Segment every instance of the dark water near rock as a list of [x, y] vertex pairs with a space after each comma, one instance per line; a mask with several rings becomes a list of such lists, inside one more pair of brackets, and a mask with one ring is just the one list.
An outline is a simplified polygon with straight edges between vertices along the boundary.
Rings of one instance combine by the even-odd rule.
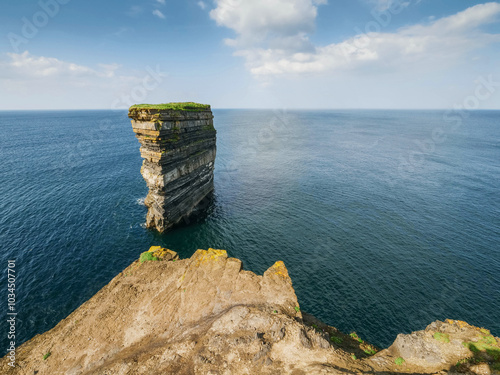
[[242, 259], [246, 269], [261, 273], [279, 259], [287, 263], [302, 309], [347, 332], [355, 330], [365, 339], [381, 346], [389, 345], [398, 333], [422, 329], [435, 319], [454, 318], [489, 328], [500, 336], [500, 112], [474, 112], [464, 119], [444, 117], [440, 111], [306, 111], [296, 112], [233, 110], [215, 110], [218, 145], [215, 181], [215, 200], [206, 218], [161, 236], [142, 228], [147, 209], [140, 203], [148, 191], [140, 173], [139, 147], [125, 111], [0, 112], [0, 211], [1, 321], [0, 330], [1, 348], [7, 349], [6, 298], [6, 261], [15, 257], [17, 276], [17, 344], [49, 329], [94, 294], [151, 245], [162, 245], [178, 251], [182, 257], [189, 257], [197, 248], [226, 248], [230, 255]]

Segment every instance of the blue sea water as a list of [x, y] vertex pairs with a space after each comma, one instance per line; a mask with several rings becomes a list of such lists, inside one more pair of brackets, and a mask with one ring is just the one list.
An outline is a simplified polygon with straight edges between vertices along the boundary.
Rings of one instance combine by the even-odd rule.
[[379, 346], [389, 346], [398, 333], [419, 330], [436, 319], [454, 318], [489, 328], [500, 336], [500, 111], [467, 112], [465, 117], [437, 111], [308, 111], [214, 110], [218, 141], [215, 177], [215, 199], [206, 216], [161, 236], [144, 228], [146, 209], [142, 203], [148, 191], [140, 172], [139, 142], [135, 139], [126, 111], [46, 111], [0, 112], [0, 230], [1, 304], [0, 347], [7, 350], [7, 259], [16, 259], [17, 344], [51, 328], [99, 290], [151, 245], [161, 245], [179, 252], [181, 257], [189, 257], [199, 248], [221, 248], [243, 261], [245, 268], [261, 274], [277, 260], [283, 260], [289, 269], [302, 309], [346, 332], [356, 331], [363, 338]]

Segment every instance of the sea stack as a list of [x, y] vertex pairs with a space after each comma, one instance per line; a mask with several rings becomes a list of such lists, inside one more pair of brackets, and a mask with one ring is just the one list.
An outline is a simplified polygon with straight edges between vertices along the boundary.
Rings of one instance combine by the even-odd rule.
[[213, 124], [213, 115], [209, 105], [188, 102], [186, 103], [172, 103], [155, 105], [143, 104], [131, 106], [129, 110], [129, 116], [132, 120], [132, 127], [141, 145], [141, 155], [144, 159], [141, 172], [149, 188], [149, 192], [145, 200], [145, 204], [148, 208], [146, 223], [147, 227], [163, 232], [192, 215], [201, 204], [203, 200], [213, 192], [213, 173], [216, 154], [216, 131]]

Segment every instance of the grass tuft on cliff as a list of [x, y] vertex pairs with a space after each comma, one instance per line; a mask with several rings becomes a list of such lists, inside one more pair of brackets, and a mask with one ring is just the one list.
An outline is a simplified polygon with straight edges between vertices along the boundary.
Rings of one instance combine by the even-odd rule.
[[132, 110], [146, 109], [147, 110], [170, 110], [193, 111], [201, 111], [210, 109], [210, 105], [203, 104], [192, 102], [170, 102], [172, 103], [154, 104], [137, 104], [130, 107], [129, 111]]
[[433, 336], [434, 338], [435, 339], [444, 343], [450, 343], [450, 339], [448, 334], [444, 334], [439, 332], [435, 332]]
[[149, 252], [145, 252], [140, 255], [140, 262], [141, 264], [147, 261], [158, 261], [159, 259], [152, 254], [154, 253]]
[[405, 360], [401, 357], [397, 357], [399, 358], [396, 358], [394, 362], [395, 362], [396, 365], [400, 366], [404, 364], [405, 362]]

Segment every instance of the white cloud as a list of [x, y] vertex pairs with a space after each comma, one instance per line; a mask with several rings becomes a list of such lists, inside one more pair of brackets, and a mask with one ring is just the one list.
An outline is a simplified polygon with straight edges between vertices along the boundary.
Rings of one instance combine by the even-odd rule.
[[126, 27], [120, 27], [119, 29], [112, 33], [107, 35], [118, 37], [119, 37], [128, 32], [132, 30], [134, 30], [133, 29]]
[[12, 53], [6, 53], [9, 60], [5, 61], [0, 60], [0, 79], [19, 77], [29, 78], [64, 77], [76, 79], [85, 79], [90, 77], [105, 78], [110, 78], [115, 76], [115, 72], [120, 66], [116, 64], [103, 64], [99, 65], [100, 69], [96, 70], [91, 68], [73, 63], [63, 61], [56, 58], [40, 56], [42, 57], [33, 56], [27, 51], [20, 54]]
[[30, 95], [36, 93], [65, 93], [78, 92], [78, 89], [95, 90], [108, 93], [111, 98], [114, 92], [130, 91], [129, 87], [139, 84], [141, 80], [140, 76], [117, 74], [121, 67], [117, 64], [100, 64], [94, 68], [65, 61], [52, 57], [34, 56], [27, 51], [19, 54], [9, 53], [0, 56], [0, 87], [6, 91], [4, 93]]
[[131, 6], [129, 10], [125, 13], [129, 16], [134, 17], [142, 13], [143, 12], [143, 8], [139, 6]]
[[[445, 67], [456, 62], [466, 53], [493, 43], [500, 41], [500, 34], [489, 34], [482, 32], [480, 28], [497, 20], [500, 13], [500, 3], [493, 2], [474, 6], [454, 15], [431, 21], [427, 24], [419, 24], [402, 28], [393, 33], [373, 32], [357, 35], [340, 43], [323, 46], [313, 46], [306, 35], [313, 30], [319, 2], [304, 0], [285, 1], [275, 0], [264, 1], [260, 0], [250, 3], [243, 3], [239, 0], [218, 0], [216, 8], [210, 14], [218, 24], [232, 29], [238, 34], [238, 38], [226, 42], [236, 48], [236, 54], [245, 58], [249, 69], [255, 76], [264, 76], [288, 74], [318, 73], [361, 68], [368, 69], [392, 69], [404, 67], [410, 64], [428, 64]], [[280, 12], [276, 10], [285, 3], [293, 5]]]
[[235, 39], [226, 40], [226, 43], [233, 46], [247, 46], [262, 42], [267, 39], [276, 42], [284, 38], [301, 40], [304, 34], [314, 30], [317, 13], [317, 5], [326, 4], [326, 0], [254, 0], [250, 1], [242, 0], [215, 0], [217, 7], [210, 12], [210, 16], [214, 19], [219, 26], [224, 26], [233, 29], [239, 36]]
[[[399, 0], [370, 0], [370, 3], [374, 4], [376, 10], [380, 12], [383, 12], [388, 10], [392, 7], [398, 7], [398, 9], [400, 9], [405, 8], [409, 6], [411, 2], [411, 0], [407, 1]], [[418, 3], [421, 0], [417, 0]]]
[[106, 64], [98, 64], [92, 67], [61, 60], [53, 57], [35, 56], [26, 51], [20, 54], [12, 53], [0, 54], [0, 108], [20, 109], [31, 108], [105, 108], [109, 109], [124, 108], [136, 103], [158, 100], [166, 95], [163, 82], [168, 75], [161, 68], [159, 64], [149, 66], [145, 66], [143, 70], [126, 70], [116, 63]]
[[200, 1], [197, 3], [200, 8], [204, 10], [207, 8], [207, 4], [203, 1]]
[[161, 19], [165, 19], [165, 16], [160, 10], [156, 9], [151, 13], [154, 15], [160, 18]]
[[164, 5], [166, 4], [166, 0], [156, 0], [159, 4]]

